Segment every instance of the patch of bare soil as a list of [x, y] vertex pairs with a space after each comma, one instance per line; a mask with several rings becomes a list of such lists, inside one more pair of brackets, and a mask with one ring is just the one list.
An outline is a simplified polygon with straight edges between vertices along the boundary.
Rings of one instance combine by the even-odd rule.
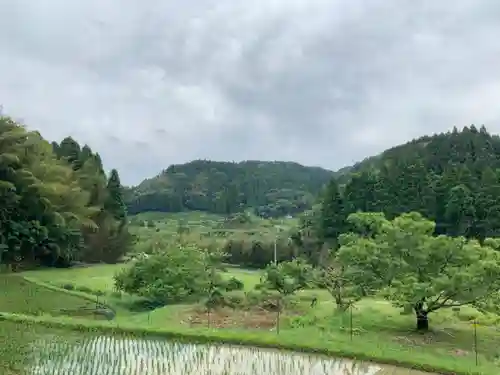
[[[428, 332], [430, 333], [422, 334], [414, 333], [407, 336], [398, 336], [394, 337], [394, 340], [402, 344], [409, 346], [415, 347], [419, 346], [419, 347], [440, 343], [440, 345], [445, 345], [442, 340], [442, 336], [436, 334], [432, 332]], [[449, 353], [454, 356], [460, 357], [469, 355], [470, 351], [458, 348], [450, 348]], [[448, 346], [453, 346], [453, 344], [449, 343]]]
[[184, 321], [191, 326], [209, 326], [215, 328], [240, 328], [263, 329], [270, 330], [276, 328], [277, 314], [278, 313], [259, 308], [254, 308], [247, 310], [224, 308], [218, 308], [208, 312], [204, 309], [194, 309], [188, 313]]
[[414, 334], [410, 334], [412, 335], [404, 336], [397, 336], [393, 339], [398, 342], [406, 345], [415, 346], [422, 346], [431, 344], [435, 341], [432, 335], [430, 334], [426, 335]]

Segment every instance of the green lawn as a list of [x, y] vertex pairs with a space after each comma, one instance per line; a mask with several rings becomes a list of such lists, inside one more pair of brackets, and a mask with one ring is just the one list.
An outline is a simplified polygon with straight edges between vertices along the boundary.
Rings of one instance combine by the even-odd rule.
[[[112, 292], [114, 289], [114, 283], [113, 276], [121, 269], [128, 266], [121, 264], [116, 265], [96, 265], [88, 267], [83, 267], [68, 269], [57, 269], [29, 271], [24, 272], [23, 276], [31, 278], [54, 285], [61, 286], [65, 284], [71, 284], [77, 287], [85, 287], [95, 291]], [[248, 270], [235, 267], [228, 267], [224, 274], [226, 278], [235, 277], [240, 280], [245, 284], [245, 289], [250, 290], [260, 281], [261, 271]]]
[[114, 290], [114, 284], [113, 277], [115, 273], [126, 265], [96, 265], [89, 267], [83, 267], [68, 269], [57, 269], [28, 271], [23, 273], [24, 276], [55, 285], [73, 284], [75, 286], [86, 287], [94, 291], [98, 291], [109, 292]]

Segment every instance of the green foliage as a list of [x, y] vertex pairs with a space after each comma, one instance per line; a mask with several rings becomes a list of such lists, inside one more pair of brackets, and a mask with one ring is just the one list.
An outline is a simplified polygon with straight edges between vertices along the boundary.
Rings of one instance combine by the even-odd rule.
[[353, 305], [366, 295], [366, 289], [369, 287], [362, 278], [356, 277], [356, 274], [352, 272], [353, 268], [339, 262], [336, 257], [336, 252], [331, 251], [324, 263], [319, 273], [318, 283], [320, 287], [327, 290], [334, 299], [336, 306], [339, 311], [344, 311], [348, 308]]
[[500, 137], [490, 135], [483, 126], [479, 130], [473, 125], [462, 130], [422, 137], [405, 144], [390, 149], [378, 156], [359, 163], [339, 177], [339, 182], [344, 184], [342, 197], [348, 214], [359, 211], [366, 212], [383, 212], [389, 220], [403, 213], [415, 211], [436, 222], [435, 233], [482, 239], [500, 236]]
[[299, 290], [307, 288], [311, 286], [315, 278], [315, 273], [313, 267], [302, 259], [295, 259], [291, 261], [287, 261], [276, 264], [273, 263], [267, 266], [263, 279], [261, 283], [261, 288], [264, 288], [277, 291], [284, 296], [292, 295]]
[[[252, 268], [263, 268], [274, 260], [275, 237], [265, 237], [258, 235], [253, 235], [242, 234], [231, 236], [221, 244], [224, 252], [228, 254], [227, 261], [231, 264], [240, 265]], [[277, 261], [286, 260], [293, 260], [294, 250], [288, 242], [288, 239], [280, 238], [276, 242]]]
[[108, 180], [107, 187], [107, 196], [104, 202], [104, 209], [112, 215], [117, 220], [121, 222], [126, 219], [126, 207], [124, 203], [123, 193], [123, 189], [120, 180], [118, 172], [116, 169], [112, 169]]
[[225, 290], [228, 292], [232, 291], [243, 290], [245, 286], [244, 283], [240, 280], [233, 276], [225, 283]]
[[418, 213], [412, 212], [397, 217], [391, 221], [385, 218], [383, 214], [369, 213], [350, 214], [348, 220], [355, 230], [340, 237], [341, 246], [336, 256], [336, 262], [346, 269], [346, 275], [350, 285], [362, 286], [365, 293], [372, 294], [381, 290], [395, 305], [403, 307], [411, 306], [417, 315], [418, 328], [427, 329], [427, 315], [440, 309], [466, 305], [475, 305], [481, 307], [494, 307], [490, 302], [492, 298], [497, 298], [500, 287], [500, 253], [490, 246], [496, 241], [488, 241], [482, 245], [477, 240], [468, 240], [463, 237], [434, 236], [435, 224]]
[[345, 220], [345, 214], [346, 210], [344, 206], [345, 204], [339, 190], [338, 185], [335, 179], [332, 179], [327, 186], [322, 200], [321, 205], [318, 226], [319, 238], [324, 242], [336, 244], [337, 239], [340, 234], [344, 232]]
[[115, 170], [106, 189], [106, 179], [99, 156], [87, 146], [82, 147], [71, 138], [67, 138], [59, 144], [55, 142], [51, 145], [36, 132], [31, 132], [7, 117], [0, 117], [0, 262], [11, 265], [15, 269], [36, 264], [66, 266], [73, 260], [116, 261], [129, 247], [131, 240], [126, 225], [126, 217], [123, 204], [121, 212], [108, 210], [103, 203], [113, 198], [113, 189], [120, 189], [119, 178]]
[[62, 160], [69, 162], [77, 178], [78, 183], [81, 188], [88, 192], [88, 200], [82, 204], [88, 207], [92, 207], [93, 211], [90, 218], [96, 225], [92, 228], [82, 228], [83, 239], [85, 245], [78, 259], [88, 262], [102, 262], [113, 263], [119, 260], [129, 249], [134, 240], [128, 231], [126, 209], [123, 200], [123, 191], [118, 173], [114, 168], [107, 179], [99, 154], [93, 153], [89, 146], [80, 147], [76, 141], [70, 138], [65, 138], [60, 145], [53, 143], [54, 152]]
[[216, 268], [219, 261], [219, 256], [201, 249], [194, 245], [186, 245], [178, 244], [177, 246], [162, 250], [156, 253], [133, 262], [130, 267], [124, 269], [115, 275], [115, 289], [147, 298], [152, 301], [161, 304], [165, 304], [180, 302], [190, 299], [198, 299], [203, 296], [207, 296], [222, 283], [222, 279]]
[[[406, 212], [417, 212], [434, 222], [433, 235], [461, 236], [478, 239], [481, 243], [487, 238], [500, 236], [500, 137], [490, 135], [483, 126], [480, 130], [470, 126], [458, 131], [423, 137], [393, 148], [337, 173], [325, 190], [318, 205], [302, 214], [297, 230], [290, 234], [296, 254], [305, 257], [314, 264], [322, 266], [328, 263], [328, 251], [337, 249], [337, 236], [355, 227], [369, 237], [376, 227], [377, 217], [371, 215], [371, 222], [364, 219], [363, 223], [348, 222], [347, 217], [355, 212], [381, 212], [387, 219], [391, 220]], [[336, 268], [337, 276], [341, 269]]]
[[136, 187], [127, 190], [126, 199], [128, 210], [132, 214], [149, 211], [177, 212], [187, 210], [204, 211], [228, 215], [251, 208], [257, 216], [275, 217], [298, 213], [310, 208], [321, 189], [332, 177], [332, 172], [320, 168], [306, 167], [292, 162], [271, 162], [249, 161], [238, 163], [197, 160], [181, 165], [173, 165], [154, 178], [145, 180]]

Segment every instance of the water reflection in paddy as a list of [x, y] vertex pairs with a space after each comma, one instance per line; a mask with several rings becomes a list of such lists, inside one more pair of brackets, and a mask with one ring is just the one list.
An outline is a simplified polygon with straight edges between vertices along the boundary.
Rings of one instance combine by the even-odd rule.
[[34, 375], [187, 375], [340, 375], [424, 375], [425, 373], [412, 370], [368, 363], [336, 359], [320, 356], [234, 346], [205, 345], [177, 343], [163, 340], [137, 339], [107, 336], [91, 337], [72, 342], [57, 339], [57, 336], [43, 336], [33, 343], [31, 350], [31, 363], [28, 373]]

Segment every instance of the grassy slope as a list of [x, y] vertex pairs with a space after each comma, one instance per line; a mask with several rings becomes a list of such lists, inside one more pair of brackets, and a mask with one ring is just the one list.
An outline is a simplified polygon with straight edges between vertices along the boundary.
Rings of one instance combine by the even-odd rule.
[[[334, 314], [335, 307], [325, 291], [306, 291], [302, 294], [315, 293], [320, 299], [319, 305], [300, 318], [284, 318], [281, 333], [276, 339], [275, 334], [252, 330], [239, 331], [238, 335], [253, 339], [260, 337], [264, 343], [268, 342], [290, 344], [293, 340], [306, 346], [348, 354], [372, 356], [381, 360], [399, 360], [404, 362], [440, 365], [445, 368], [466, 370], [475, 368], [475, 358], [473, 350], [473, 329], [470, 321], [477, 318], [482, 324], [477, 328], [479, 347], [479, 360], [485, 374], [492, 368], [498, 368], [499, 363], [494, 360], [500, 358], [500, 335], [497, 316], [481, 314], [472, 308], [464, 308], [459, 311], [443, 310], [431, 316], [432, 332], [424, 337], [413, 333], [414, 320], [413, 316], [404, 315], [385, 301], [377, 300], [365, 300], [360, 302], [353, 311], [353, 338], [351, 343], [349, 324], [349, 316]], [[119, 325], [121, 327], [142, 327], [151, 330], [172, 330], [185, 333], [198, 332], [201, 328], [192, 328], [181, 322], [189, 306], [176, 305], [157, 309], [150, 313], [119, 313], [115, 322], [101, 324]], [[30, 277], [57, 284], [72, 280], [75, 285], [87, 287], [91, 289], [99, 288], [111, 291], [114, 271], [122, 266], [95, 266], [97, 267], [68, 270], [35, 271], [24, 273]], [[257, 283], [260, 275], [258, 272], [229, 268], [227, 276], [234, 276], [245, 281], [247, 290]], [[229, 330], [211, 331], [211, 335], [221, 336], [231, 335]]]
[[109, 292], [113, 291], [113, 276], [123, 265], [98, 265], [91, 267], [86, 267], [70, 269], [58, 269], [44, 270], [28, 271], [23, 273], [23, 276], [36, 279], [43, 282], [61, 286], [65, 284], [72, 284], [76, 286], [84, 286], [96, 291], [105, 291]]
[[60, 292], [49, 289], [30, 282], [19, 276], [13, 275], [0, 277], [0, 311], [18, 313], [38, 315], [37, 314], [49, 313], [53, 315], [60, 315], [60, 309], [71, 309], [90, 308], [95, 307], [95, 304], [89, 300], [72, 294], [61, 294]]

